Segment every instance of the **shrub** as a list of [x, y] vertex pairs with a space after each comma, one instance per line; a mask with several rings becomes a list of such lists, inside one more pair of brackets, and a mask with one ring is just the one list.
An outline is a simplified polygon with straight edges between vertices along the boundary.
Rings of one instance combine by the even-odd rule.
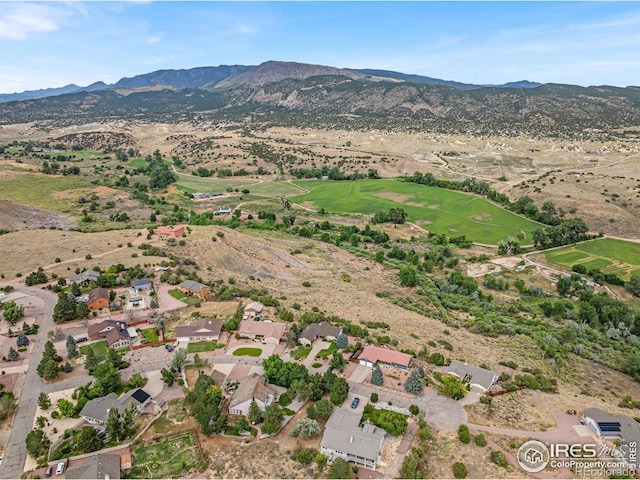
[[410, 404], [409, 410], [412, 415], [417, 415], [419, 412], [419, 408], [417, 405], [413, 404], [411, 406]]
[[474, 441], [477, 446], [483, 447], [487, 445], [487, 443], [486, 439], [483, 434], [479, 434], [474, 437]]
[[465, 478], [467, 477], [467, 469], [465, 465], [460, 462], [456, 462], [452, 465], [452, 469], [454, 477], [458, 479]]
[[376, 392], [372, 392], [370, 396], [370, 401], [376, 403], [378, 400], [378, 394]]
[[491, 461], [495, 464], [504, 468], [508, 467], [508, 462], [505, 456], [502, 452], [498, 451], [492, 451], [491, 454]]
[[469, 430], [467, 425], [463, 424], [461, 424], [458, 429], [458, 438], [461, 442], [465, 444], [469, 444], [471, 439]]
[[488, 396], [485, 395], [481, 397], [480, 398], [479, 400], [481, 404], [483, 404], [487, 405], [491, 404], [492, 398]]

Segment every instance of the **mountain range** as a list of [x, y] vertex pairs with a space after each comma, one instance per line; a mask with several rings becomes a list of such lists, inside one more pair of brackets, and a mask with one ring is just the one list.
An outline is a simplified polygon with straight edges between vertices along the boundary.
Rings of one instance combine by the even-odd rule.
[[[84, 87], [73, 84], [58, 88], [51, 88], [13, 93], [0, 94], [0, 103], [42, 98], [84, 91], [89, 92], [110, 89], [137, 89], [151, 87], [160, 85], [180, 89], [189, 88], [193, 89], [204, 88], [226, 88], [245, 83], [254, 85], [282, 80], [286, 78], [301, 79], [321, 75], [340, 75], [363, 81], [398, 81], [434, 85], [446, 85], [461, 90], [481, 89], [484, 85], [476, 85], [384, 70], [362, 69], [342, 69], [333, 67], [292, 62], [283, 62], [269, 61], [257, 66], [225, 65], [214, 67], [199, 67], [190, 69], [168, 70], [160, 70], [131, 77], [126, 77], [113, 84], [107, 84], [100, 81]], [[533, 88], [541, 84], [533, 82], [521, 81], [489, 86], [508, 88]]]
[[0, 124], [36, 122], [40, 124], [61, 126], [111, 120], [178, 122], [184, 121], [261, 122], [276, 125], [333, 128], [372, 128], [453, 133], [585, 137], [613, 135], [617, 138], [627, 135], [635, 139], [634, 128], [640, 126], [640, 87], [582, 86], [557, 84], [540, 84], [524, 81], [495, 86], [479, 86], [381, 70], [356, 70], [289, 62], [267, 62], [257, 66], [226, 66], [197, 68], [186, 70], [163, 70], [121, 80], [112, 85], [96, 84], [75, 91], [71, 85], [65, 92], [49, 90], [54, 96], [0, 103]]

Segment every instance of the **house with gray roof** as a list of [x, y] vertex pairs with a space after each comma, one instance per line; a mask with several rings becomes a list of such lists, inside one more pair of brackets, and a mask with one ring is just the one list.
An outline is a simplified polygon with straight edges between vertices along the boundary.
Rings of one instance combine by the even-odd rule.
[[446, 369], [446, 373], [457, 377], [464, 383], [468, 383], [472, 387], [476, 387], [486, 393], [498, 380], [500, 376], [495, 372], [473, 365], [468, 364], [454, 359]]
[[196, 322], [192, 325], [188, 325], [178, 326], [176, 330], [176, 338], [179, 342], [202, 341], [213, 341], [218, 340], [222, 328], [222, 324], [220, 320], [208, 318], [204, 318]]
[[614, 445], [612, 452], [613, 456], [617, 457], [624, 461], [627, 465], [639, 465], [638, 448], [640, 444], [640, 424], [634, 419], [625, 415], [614, 415], [598, 408], [592, 408], [584, 411], [582, 417], [585, 424], [589, 427], [591, 431], [601, 439], [611, 441]]
[[78, 274], [74, 274], [69, 276], [68, 281], [71, 283], [75, 282], [79, 285], [87, 287], [92, 281], [96, 282], [100, 274], [99, 272], [92, 270], [88, 270]]
[[65, 474], [66, 479], [102, 479], [119, 480], [121, 477], [121, 459], [120, 455], [102, 454], [97, 454], [89, 457], [82, 463], [68, 468]]
[[302, 331], [298, 337], [298, 342], [303, 345], [309, 345], [319, 338], [321, 338], [330, 341], [335, 340], [342, 332], [342, 328], [332, 325], [327, 322], [322, 322], [320, 323], [314, 323], [310, 324], [304, 329]]
[[381, 457], [387, 432], [383, 429], [368, 422], [361, 423], [361, 414], [340, 408], [335, 408], [327, 421], [321, 442], [320, 451], [327, 456], [328, 463], [332, 463], [337, 457], [345, 460], [375, 471]]
[[137, 293], [152, 290], [153, 286], [149, 279], [145, 278], [141, 278], [143, 279], [138, 279], [134, 280], [131, 284], [131, 288]]
[[254, 400], [262, 412], [274, 401], [276, 396], [276, 392], [275, 388], [268, 384], [263, 377], [256, 373], [254, 373], [241, 380], [239, 385], [232, 397], [230, 402], [229, 409], [229, 414], [248, 415], [249, 407]]
[[117, 408], [121, 415], [124, 413], [130, 404], [133, 404], [138, 412], [141, 412], [144, 408], [151, 400], [151, 396], [140, 388], [138, 388], [125, 393], [119, 399], [115, 393], [111, 393], [103, 397], [93, 399], [88, 401], [80, 412], [80, 415], [89, 423], [102, 425], [106, 424], [109, 416], [109, 411], [113, 408]]
[[187, 295], [191, 296], [195, 296], [203, 300], [207, 298], [211, 293], [211, 287], [196, 281], [190, 280], [185, 280], [180, 284], [179, 289]]

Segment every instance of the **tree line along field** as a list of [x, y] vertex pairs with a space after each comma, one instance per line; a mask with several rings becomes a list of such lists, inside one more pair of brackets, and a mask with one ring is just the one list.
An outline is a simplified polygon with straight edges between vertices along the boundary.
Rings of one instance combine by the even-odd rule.
[[524, 244], [531, 243], [531, 232], [542, 225], [508, 211], [480, 197], [439, 188], [392, 180], [378, 180], [336, 181], [296, 181], [294, 184], [308, 190], [307, 194], [299, 195], [289, 198], [292, 202], [300, 204], [310, 203], [317, 209], [323, 208], [329, 212], [373, 214], [378, 211], [401, 207], [408, 214], [407, 221], [416, 223], [433, 232], [450, 236], [466, 235], [468, 239], [476, 242], [495, 245], [501, 240], [524, 233]]
[[588, 269], [599, 269], [605, 274], [609, 273], [618, 275], [621, 279], [628, 280], [635, 273], [640, 273], [640, 244], [616, 239], [604, 238], [545, 252], [546, 259], [552, 263], [569, 269], [576, 264], [583, 265]]

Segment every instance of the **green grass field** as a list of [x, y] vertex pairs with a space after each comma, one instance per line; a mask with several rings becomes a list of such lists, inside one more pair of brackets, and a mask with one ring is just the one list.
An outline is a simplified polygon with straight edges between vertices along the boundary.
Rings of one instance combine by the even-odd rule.
[[290, 198], [291, 202], [313, 206], [317, 209], [323, 208], [329, 212], [373, 214], [377, 211], [400, 207], [407, 213], [409, 222], [414, 222], [428, 230], [450, 236], [465, 235], [472, 241], [489, 244], [496, 244], [503, 239], [524, 232], [526, 236], [523, 243], [530, 243], [532, 231], [541, 226], [537, 223], [508, 211], [490, 202], [483, 198], [443, 189], [386, 179], [382, 180], [341, 181], [299, 181], [293, 182], [310, 192]]
[[93, 344], [81, 346], [79, 350], [81, 354], [86, 355], [89, 349], [93, 349], [94, 352], [99, 361], [105, 360], [107, 355], [108, 345], [106, 341], [100, 341]]
[[188, 433], [184, 435], [165, 438], [160, 443], [138, 447], [134, 451], [133, 469], [128, 473], [127, 478], [176, 478], [184, 476], [200, 462], [200, 455], [192, 433]]
[[187, 347], [187, 352], [190, 353], [206, 352], [211, 351], [224, 347], [224, 344], [221, 344], [215, 341], [204, 341], [198, 342], [189, 343]]
[[613, 273], [626, 280], [634, 273], [640, 273], [640, 244], [619, 240], [603, 238], [551, 251], [545, 253], [546, 259], [550, 262], [569, 269], [576, 264], [581, 264], [588, 268], [599, 268], [605, 273]]
[[71, 207], [77, 195], [65, 195], [69, 191], [91, 187], [90, 183], [81, 177], [73, 176], [32, 175], [26, 174], [0, 178], [0, 199], [6, 200], [26, 205], [67, 213], [71, 211]]
[[247, 347], [243, 347], [235, 350], [233, 353], [234, 356], [244, 356], [259, 357], [263, 351], [259, 348]]
[[198, 191], [207, 193], [216, 192], [224, 192], [228, 186], [241, 189], [245, 187], [251, 189], [252, 185], [258, 183], [254, 180], [240, 180], [237, 178], [231, 177], [227, 178], [205, 177], [196, 176], [189, 174], [185, 174], [177, 172], [178, 180], [175, 186], [181, 186]]
[[140, 330], [142, 335], [145, 339], [147, 343], [155, 342], [159, 340], [158, 331], [154, 328], [146, 328], [148, 329], [144, 329]]
[[177, 289], [173, 289], [168, 291], [169, 295], [178, 300], [179, 300], [188, 305], [196, 305], [201, 304], [202, 300], [196, 297], [186, 295], [185, 293]]

